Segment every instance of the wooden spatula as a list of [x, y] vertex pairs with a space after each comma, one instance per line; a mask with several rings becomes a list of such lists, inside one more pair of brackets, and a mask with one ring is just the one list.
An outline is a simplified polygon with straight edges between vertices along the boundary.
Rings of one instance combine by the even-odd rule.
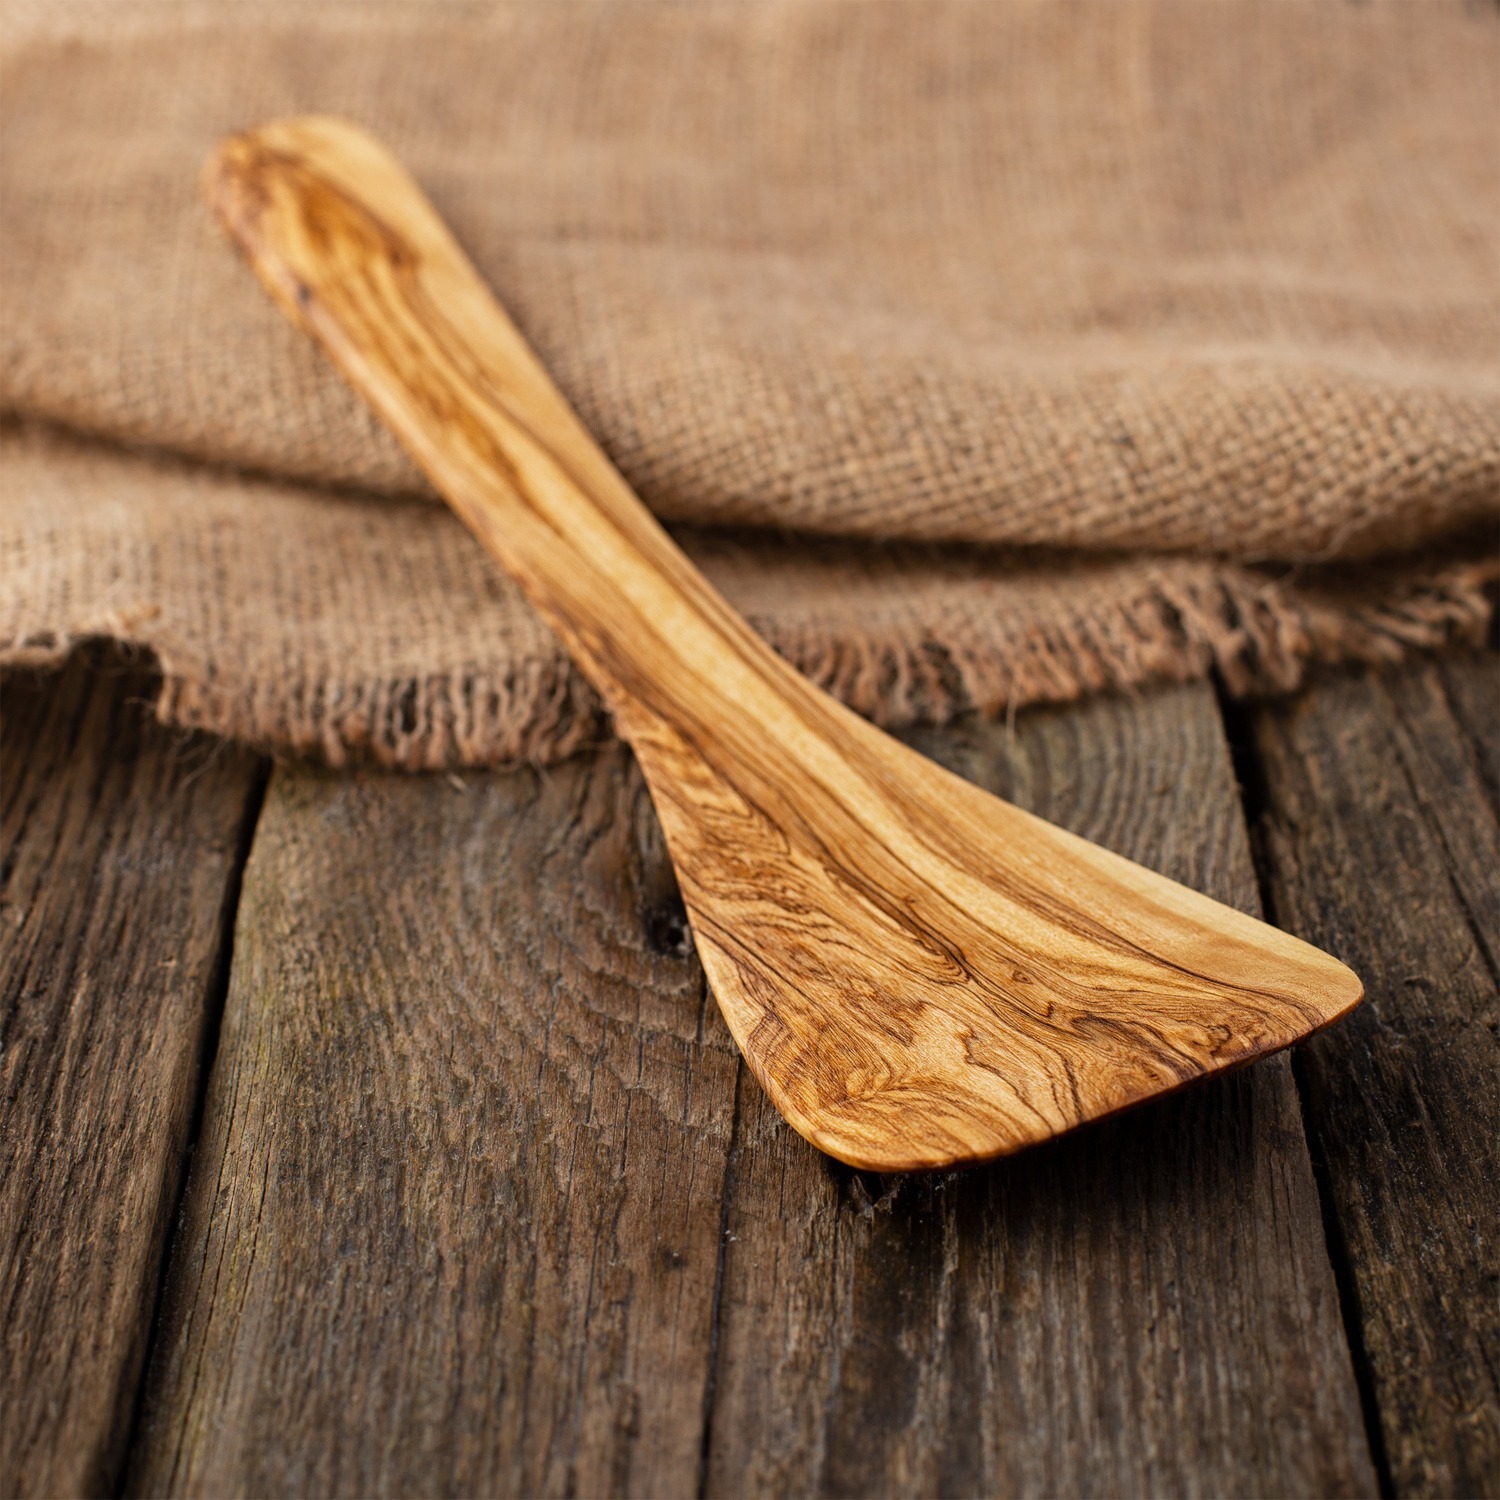
[[760, 1083], [793, 1126], [822, 1149], [854, 1166], [883, 1172], [942, 1167], [1001, 1155], [1288, 1045], [1344, 1015], [1362, 996], [1358, 978], [1320, 950], [1031, 816], [967, 783], [890, 738], [809, 683], [752, 633], [667, 536], [585, 430], [414, 182], [373, 138], [338, 119], [304, 118], [272, 124], [222, 144], [207, 172], [208, 196], [264, 283], [288, 314], [316, 337], [565, 643], [635, 750], [661, 819], [700, 957], [729, 1026]]

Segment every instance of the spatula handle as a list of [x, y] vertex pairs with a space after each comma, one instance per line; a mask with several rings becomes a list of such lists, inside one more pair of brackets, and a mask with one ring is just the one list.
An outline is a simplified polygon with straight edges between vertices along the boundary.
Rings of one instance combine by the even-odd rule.
[[756, 638], [673, 545], [587, 434], [418, 189], [386, 152], [353, 126], [312, 118], [270, 126], [226, 144], [210, 169], [210, 194], [267, 287], [318, 339], [546, 617], [612, 707], [650, 785], [707, 976], [751, 1067], [788, 1118], [814, 1142], [853, 1164], [882, 1171], [944, 1166], [1007, 1152], [1292, 1042], [1346, 1011], [1360, 996], [1358, 979], [1327, 955], [1007, 805], [897, 743], [814, 688]]
[[670, 720], [674, 697], [698, 704], [728, 691], [748, 668], [761, 691], [788, 670], [726, 605], [645, 508], [576, 416], [417, 185], [390, 154], [362, 130], [334, 118], [306, 117], [271, 124], [223, 143], [210, 163], [206, 180], [209, 198], [260, 278], [288, 314], [313, 334], [557, 633], [611, 708], [626, 735], [644, 707]]

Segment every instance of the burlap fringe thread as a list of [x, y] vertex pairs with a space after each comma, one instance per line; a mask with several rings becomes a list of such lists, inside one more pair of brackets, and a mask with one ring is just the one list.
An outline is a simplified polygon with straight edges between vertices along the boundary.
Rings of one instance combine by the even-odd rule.
[[[825, 690], [886, 728], [943, 722], [973, 710], [996, 718], [1028, 704], [1070, 701], [1092, 692], [1133, 690], [1145, 683], [1183, 682], [1215, 675], [1233, 697], [1294, 691], [1319, 661], [1395, 664], [1410, 652], [1460, 642], [1482, 644], [1494, 626], [1500, 559], [1453, 564], [1393, 599], [1336, 608], [1310, 603], [1263, 577], [1232, 567], [1200, 579], [1166, 561], [1136, 597], [1110, 600], [1064, 623], [1030, 629], [1009, 650], [965, 649], [924, 634], [878, 630], [832, 641], [823, 633], [753, 621], [776, 649]], [[336, 768], [366, 763], [411, 771], [558, 761], [610, 735], [608, 716], [588, 682], [563, 658], [494, 671], [364, 680], [260, 677], [242, 684], [185, 670], [141, 620], [99, 620], [87, 634], [0, 642], [0, 665], [52, 666], [96, 633], [153, 653], [163, 673], [155, 714], [166, 725], [227, 736], [274, 754], [311, 757]]]

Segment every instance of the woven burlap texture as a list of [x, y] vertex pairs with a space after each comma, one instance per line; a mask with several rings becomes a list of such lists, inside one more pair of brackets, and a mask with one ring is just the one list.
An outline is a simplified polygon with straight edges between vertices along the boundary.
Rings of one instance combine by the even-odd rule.
[[164, 715], [285, 749], [419, 767], [549, 757], [604, 731], [596, 703], [526, 606], [432, 498], [408, 460], [239, 266], [197, 195], [201, 164], [220, 135], [273, 116], [318, 109], [370, 125], [407, 161], [621, 470], [777, 648], [863, 711], [890, 724], [1218, 670], [1234, 690], [1292, 687], [1311, 659], [1380, 658], [1486, 628], [1500, 480], [1500, 174], [1493, 142], [1500, 16], [1465, 3], [941, 0], [708, 4], [258, 4], [116, 2], [16, 8], [4, 49], [0, 407], [10, 415], [0, 522], [0, 660], [45, 660], [100, 632], [154, 649], [165, 669]]

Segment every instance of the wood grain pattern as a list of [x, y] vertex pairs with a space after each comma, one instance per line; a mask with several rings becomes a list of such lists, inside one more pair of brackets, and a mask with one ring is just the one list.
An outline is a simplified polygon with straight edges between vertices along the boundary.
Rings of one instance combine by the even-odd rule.
[[382, 147], [351, 125], [312, 119], [275, 124], [225, 143], [211, 165], [208, 190], [232, 233], [280, 304], [315, 335], [545, 616], [609, 705], [652, 790], [704, 967], [736, 1041], [779, 1110], [817, 1146], [859, 1167], [897, 1171], [995, 1157], [1287, 1045], [1343, 1015], [1361, 995], [1355, 976], [1324, 953], [1001, 802], [889, 738], [814, 688], [751, 633], [654, 522], [563, 400], [414, 184]]
[[179, 1234], [129, 1490], [147, 1495], [692, 1495], [696, 1485], [711, 1342], [721, 1209], [739, 1057], [706, 992], [650, 803], [627, 751], [617, 745], [547, 771], [443, 779], [276, 770], [246, 874], [230, 995]]
[[[757, 1089], [742, 1090], [732, 1155], [708, 1495], [1264, 1495], [1372, 1495], [1376, 1490], [1289, 1066], [1274, 1060], [1005, 1162], [931, 1178], [883, 1178], [838, 1171], [786, 1131]], [[1020, 715], [1016, 733], [976, 721], [912, 734], [919, 748], [1003, 795], [1225, 900], [1256, 910], [1255, 879], [1213, 694], [1197, 686]]]
[[[1374, 1487], [1287, 1064], [1278, 1059], [1011, 1162], [931, 1179], [885, 1180], [840, 1169], [792, 1133], [739, 1062], [691, 947], [657, 824], [631, 758], [617, 746], [546, 772], [446, 780], [276, 772], [246, 879], [231, 995], [168, 1291], [130, 1491], [145, 1494], [491, 1494], [674, 1497], [774, 1494], [1366, 1494]], [[1190, 689], [1021, 718], [1018, 734], [974, 721], [922, 741], [960, 770], [1225, 897], [1253, 903], [1253, 880], [1211, 695]]]
[[1265, 708], [1253, 725], [1265, 777], [1262, 828], [1270, 897], [1280, 920], [1357, 958], [1372, 998], [1351, 1027], [1309, 1046], [1297, 1058], [1310, 1126], [1331, 1196], [1362, 1356], [1367, 1361], [1392, 1487], [1398, 1495], [1500, 1495], [1500, 1396], [1494, 1356], [1500, 1345], [1500, 1238], [1496, 1232], [1496, 1186], [1500, 1176], [1500, 838], [1494, 810], [1494, 759], [1500, 736], [1496, 657], [1419, 664], [1395, 674], [1332, 676], [1293, 703]]
[[103, 673], [75, 659], [60, 676], [9, 675], [3, 688], [0, 896], [0, 1476], [0, 1494], [14, 1498], [108, 1493], [115, 1484], [133, 1409], [169, 1219], [176, 1202], [207, 1037], [216, 1016], [230, 907], [261, 782], [260, 763], [241, 750], [169, 733], [145, 719], [151, 677], [110, 657]]

